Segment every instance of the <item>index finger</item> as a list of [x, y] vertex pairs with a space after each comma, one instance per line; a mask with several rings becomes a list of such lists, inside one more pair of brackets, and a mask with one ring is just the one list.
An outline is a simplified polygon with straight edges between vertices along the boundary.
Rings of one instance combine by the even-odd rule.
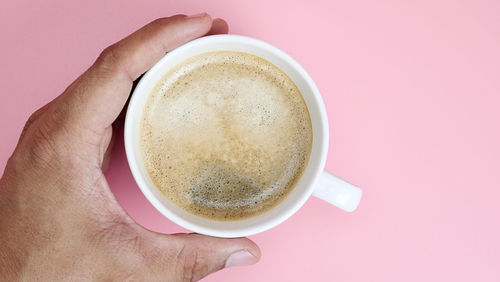
[[188, 17], [181, 15], [158, 19], [148, 24], [125, 38], [105, 49], [93, 65], [72, 84], [63, 94], [58, 101], [64, 109], [62, 120], [71, 124], [71, 128], [81, 128], [77, 126], [82, 124], [84, 129], [91, 129], [96, 132], [104, 131], [116, 118], [125, 104], [130, 93], [133, 81], [150, 68], [168, 51], [186, 42], [206, 34], [210, 31], [212, 24], [211, 17], [205, 13], [194, 17]]

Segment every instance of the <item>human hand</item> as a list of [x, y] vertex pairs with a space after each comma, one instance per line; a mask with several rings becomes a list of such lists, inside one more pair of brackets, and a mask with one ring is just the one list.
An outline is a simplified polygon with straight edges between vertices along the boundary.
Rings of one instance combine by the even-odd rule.
[[22, 280], [106, 280], [188, 281], [197, 280], [226, 266], [253, 264], [260, 259], [259, 247], [247, 238], [227, 239], [204, 236], [197, 234], [160, 234], [145, 229], [133, 221], [119, 205], [110, 190], [103, 173], [109, 160], [116, 121], [128, 98], [134, 81], [168, 51], [188, 41], [210, 33], [227, 33], [227, 24], [221, 19], [212, 20], [208, 14], [191, 17], [181, 15], [155, 20], [124, 39], [105, 49], [93, 65], [67, 88], [61, 95], [34, 113], [27, 122], [14, 152], [8, 162], [0, 182], [0, 278], [5, 281]]

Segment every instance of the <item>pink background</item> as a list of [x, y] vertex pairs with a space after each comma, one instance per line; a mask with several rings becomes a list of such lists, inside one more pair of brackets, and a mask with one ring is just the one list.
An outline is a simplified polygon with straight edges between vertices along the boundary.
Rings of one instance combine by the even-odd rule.
[[[0, 78], [1, 82], [0, 123], [1, 128], [0, 167], [4, 166], [30, 113], [56, 96], [79, 74], [90, 65], [103, 48], [155, 18], [178, 13], [188, 14], [206, 11], [229, 22], [230, 32], [260, 38], [285, 50], [303, 64], [317, 83], [326, 103], [332, 132], [331, 146], [326, 169], [362, 187], [365, 195], [359, 208], [355, 213], [347, 213], [312, 197], [297, 214], [276, 228], [252, 237], [262, 248], [263, 259], [255, 266], [224, 270], [209, 277], [206, 281], [500, 281], [500, 1], [490, 1], [375, 1], [365, 0], [343, 1], [275, 1], [265, 0], [243, 1], [100, 1], [16, 1], [3, 1], [0, 10]], [[142, 225], [160, 232], [178, 232], [183, 230], [164, 218], [149, 205], [134, 182], [127, 165], [121, 140], [108, 175], [113, 191], [124, 208]]]

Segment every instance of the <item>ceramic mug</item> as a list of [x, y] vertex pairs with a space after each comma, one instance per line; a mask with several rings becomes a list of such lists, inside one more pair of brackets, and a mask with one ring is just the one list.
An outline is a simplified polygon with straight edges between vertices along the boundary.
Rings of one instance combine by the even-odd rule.
[[[127, 110], [124, 133], [126, 154], [131, 171], [141, 191], [149, 201], [159, 212], [172, 221], [186, 229], [201, 234], [220, 237], [240, 237], [252, 235], [269, 229], [283, 222], [298, 210], [312, 194], [346, 211], [352, 211], [356, 209], [361, 198], [362, 190], [329, 173], [324, 171], [329, 141], [329, 130], [326, 110], [318, 89], [312, 79], [298, 63], [283, 51], [265, 42], [248, 37], [236, 35], [214, 35], [200, 38], [189, 42], [169, 52], [159, 61], [141, 78], [132, 95]], [[246, 219], [234, 221], [219, 221], [197, 216], [181, 209], [167, 199], [156, 187], [150, 178], [142, 160], [140, 147], [139, 132], [142, 114], [147, 99], [154, 88], [167, 72], [187, 59], [202, 53], [223, 50], [245, 52], [258, 56], [272, 63], [288, 75], [294, 82], [300, 91], [308, 108], [312, 124], [313, 134], [312, 150], [308, 164], [296, 185], [286, 198], [279, 204], [270, 210], [257, 216]]]

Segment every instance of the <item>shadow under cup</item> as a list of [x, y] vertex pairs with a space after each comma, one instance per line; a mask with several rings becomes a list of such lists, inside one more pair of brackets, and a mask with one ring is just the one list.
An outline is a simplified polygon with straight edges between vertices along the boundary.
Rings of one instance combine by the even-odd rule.
[[[316, 86], [304, 69], [291, 57], [279, 49], [269, 44], [259, 40], [247, 37], [235, 35], [215, 35], [196, 39], [177, 48], [168, 53], [144, 75], [133, 92], [127, 111], [124, 136], [126, 153], [131, 171], [138, 185], [145, 196], [158, 211], [177, 224], [191, 231], [207, 235], [221, 237], [240, 237], [252, 235], [274, 227], [288, 218], [302, 206], [311, 194], [316, 183], [324, 168], [328, 147], [328, 122], [324, 105]], [[300, 91], [309, 110], [313, 132], [313, 138], [311, 154], [306, 169], [294, 188], [284, 200], [272, 209], [255, 217], [234, 221], [218, 221], [200, 217], [183, 210], [168, 200], [156, 187], [152, 181], [143, 163], [140, 148], [140, 123], [144, 107], [150, 94], [158, 83], [168, 71], [187, 59], [202, 53], [229, 50], [249, 53], [267, 60], [279, 68], [292, 79]]]

